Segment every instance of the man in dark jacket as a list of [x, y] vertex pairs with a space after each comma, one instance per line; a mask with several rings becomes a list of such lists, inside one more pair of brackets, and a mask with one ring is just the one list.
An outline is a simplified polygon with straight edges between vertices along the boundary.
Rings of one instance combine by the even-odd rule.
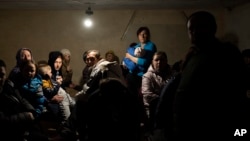
[[181, 79], [176, 94], [174, 108], [176, 115], [176, 121], [177, 137], [181, 138], [185, 137], [185, 140], [191, 140], [218, 139], [229, 137], [233, 137], [236, 130], [239, 129], [247, 129], [249, 126], [245, 119], [246, 117], [246, 85], [245, 74], [246, 72], [243, 59], [238, 48], [228, 43], [221, 43], [215, 36], [217, 28], [216, 22], [214, 16], [208, 12], [204, 11], [200, 11], [192, 14], [188, 19], [187, 26], [190, 40], [193, 45], [190, 49], [190, 51], [187, 55], [183, 68]]

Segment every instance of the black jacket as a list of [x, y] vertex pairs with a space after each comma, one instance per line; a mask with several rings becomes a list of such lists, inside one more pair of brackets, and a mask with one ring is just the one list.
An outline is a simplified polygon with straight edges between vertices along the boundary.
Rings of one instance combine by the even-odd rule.
[[28, 112], [33, 112], [34, 114], [35, 110], [31, 104], [26, 100], [20, 96], [18, 91], [14, 88], [14, 83], [8, 80], [5, 84], [2, 92], [0, 95], [0, 119], [1, 137], [6, 137], [10, 140], [20, 140], [22, 139], [24, 134], [31, 126], [34, 122], [34, 120], [30, 117]]

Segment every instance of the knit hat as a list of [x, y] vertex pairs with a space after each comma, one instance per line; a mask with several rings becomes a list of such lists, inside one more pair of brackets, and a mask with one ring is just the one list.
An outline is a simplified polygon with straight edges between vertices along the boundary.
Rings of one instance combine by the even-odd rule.
[[63, 49], [60, 51], [63, 55], [67, 55], [71, 56], [71, 52], [67, 49]]

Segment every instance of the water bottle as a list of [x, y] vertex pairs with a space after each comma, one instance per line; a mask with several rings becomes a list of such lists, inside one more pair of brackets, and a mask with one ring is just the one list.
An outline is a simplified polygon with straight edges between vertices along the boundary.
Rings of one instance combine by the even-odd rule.
[[56, 80], [59, 79], [60, 75], [58, 70], [56, 73]]

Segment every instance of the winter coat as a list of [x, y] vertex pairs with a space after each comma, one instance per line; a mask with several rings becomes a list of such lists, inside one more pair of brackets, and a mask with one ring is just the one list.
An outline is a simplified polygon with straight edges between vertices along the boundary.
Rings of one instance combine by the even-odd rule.
[[144, 102], [145, 105], [149, 105], [150, 102], [157, 98], [158, 99], [160, 95], [161, 91], [163, 87], [166, 83], [167, 77], [167, 72], [161, 72], [161, 73], [156, 71], [152, 66], [151, 64], [147, 72], [143, 75], [142, 80], [142, 84], [141, 91], [143, 96]]
[[[245, 74], [246, 72], [243, 59], [239, 50], [237, 47], [231, 44], [221, 43], [219, 40], [215, 39], [205, 45], [192, 47], [191, 50], [193, 50], [191, 54], [185, 62], [185, 66], [183, 70], [178, 88], [176, 94], [174, 104], [174, 110], [176, 114], [176, 126], [178, 136], [192, 137], [192, 139], [195, 137], [228, 137], [232, 136], [237, 128], [244, 128], [248, 127], [246, 117], [246, 107], [245, 103], [246, 99]], [[192, 134], [194, 130], [196, 134]], [[247, 112], [249, 113], [249, 108]]]
[[44, 109], [44, 107], [46, 103], [46, 99], [43, 93], [42, 84], [42, 79], [40, 75], [36, 75], [35, 77], [29, 80], [21, 82], [21, 86], [20, 89], [21, 95], [27, 99], [34, 107], [36, 110], [36, 115], [34, 116], [40, 116], [42, 113]]
[[34, 123], [33, 119], [30, 116], [28, 112], [35, 113], [35, 109], [34, 108], [27, 100], [20, 96], [18, 90], [14, 88], [14, 83], [10, 82], [12, 81], [7, 80], [4, 86], [3, 92], [1, 93], [0, 98], [0, 117], [1, 139], [7, 137], [9, 141], [10, 140], [21, 140], [23, 137], [24, 133], [30, 129], [30, 128]]

